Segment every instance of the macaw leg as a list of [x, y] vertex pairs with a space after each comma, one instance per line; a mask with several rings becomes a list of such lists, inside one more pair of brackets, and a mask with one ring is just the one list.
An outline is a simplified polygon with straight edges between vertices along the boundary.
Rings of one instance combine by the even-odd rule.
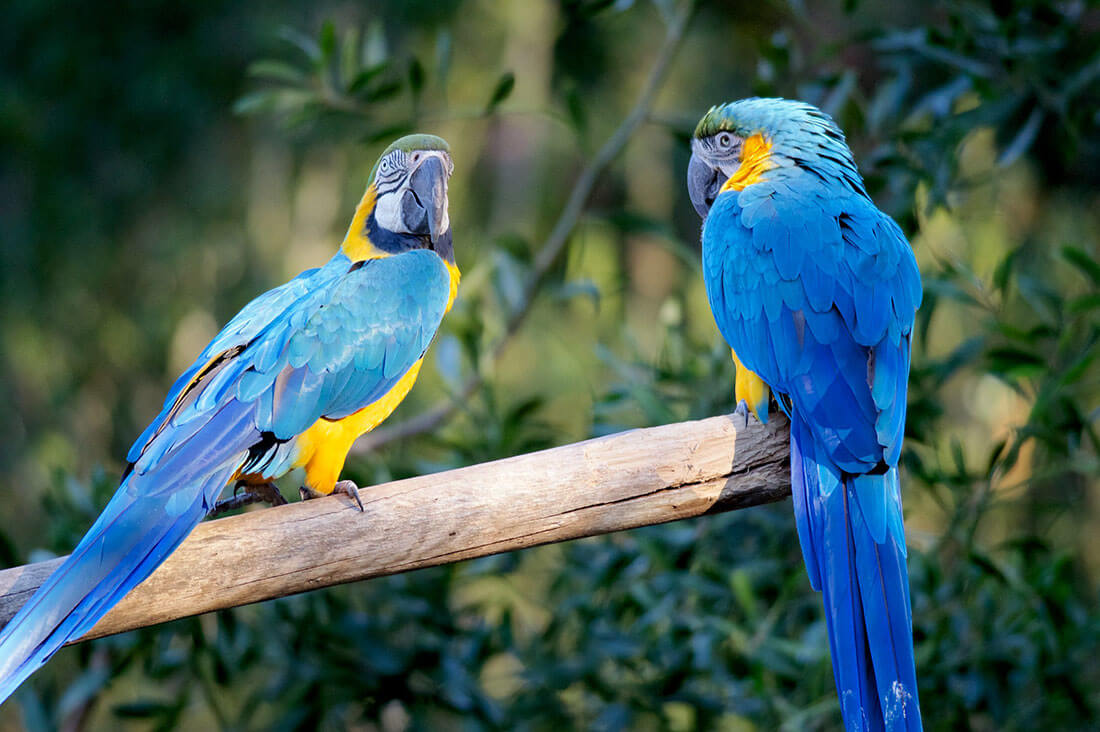
[[743, 416], [746, 428], [748, 424], [748, 412], [752, 411], [760, 423], [766, 424], [768, 420], [768, 411], [770, 396], [770, 387], [758, 376], [745, 367], [735, 352], [731, 348], [731, 355], [736, 368], [735, 379], [735, 398], [738, 402], [735, 413]]
[[733, 413], [744, 418], [744, 427], [747, 428], [749, 420], [749, 409], [747, 401], [745, 399], [741, 399], [738, 403]]
[[[250, 483], [246, 481], [239, 481], [235, 484], [233, 497], [217, 502], [212, 510], [207, 514], [208, 518], [214, 518], [226, 512], [254, 503], [262, 502], [274, 506], [287, 504], [288, 502], [275, 485], [271, 482], [259, 483]], [[248, 490], [241, 492], [241, 486], [247, 486]]]
[[314, 490], [304, 485], [300, 487], [300, 495], [302, 500], [311, 500], [317, 498], [323, 497], [324, 495], [343, 494], [353, 499], [356, 503], [360, 511], [365, 511], [364, 507], [359, 495], [359, 490], [357, 485], [351, 480], [343, 480], [336, 483], [331, 494], [324, 494]]

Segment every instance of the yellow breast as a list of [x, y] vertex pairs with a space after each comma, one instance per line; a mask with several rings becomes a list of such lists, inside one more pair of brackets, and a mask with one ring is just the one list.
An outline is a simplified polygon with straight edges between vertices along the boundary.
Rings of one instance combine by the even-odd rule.
[[344, 418], [333, 420], [321, 418], [297, 438], [299, 454], [294, 467], [306, 467], [306, 486], [321, 494], [331, 493], [342, 469], [351, 446], [357, 438], [371, 430], [387, 418], [406, 396], [417, 379], [422, 363], [422, 359], [417, 361], [401, 379], [381, 398], [364, 408]]

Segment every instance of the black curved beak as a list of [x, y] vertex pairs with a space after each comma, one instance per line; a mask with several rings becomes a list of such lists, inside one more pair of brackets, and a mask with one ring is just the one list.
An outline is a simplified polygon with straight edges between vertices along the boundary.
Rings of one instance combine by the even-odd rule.
[[701, 218], [705, 219], [722, 185], [722, 181], [718, 171], [702, 160], [697, 154], [693, 153], [690, 160], [687, 173], [687, 185], [690, 199]]
[[443, 160], [432, 154], [418, 164], [411, 174], [408, 188], [402, 201], [402, 215], [406, 224], [411, 232], [429, 236], [433, 246], [447, 225], [447, 186], [448, 172]]

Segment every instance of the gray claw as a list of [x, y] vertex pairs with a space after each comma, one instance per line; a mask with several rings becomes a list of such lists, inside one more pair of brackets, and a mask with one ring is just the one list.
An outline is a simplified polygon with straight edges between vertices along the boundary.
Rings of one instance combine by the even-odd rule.
[[747, 428], [749, 421], [749, 409], [746, 400], [742, 399], [737, 405], [733, 413], [743, 417], [744, 421], [744, 427]]
[[[359, 496], [358, 488], [354, 482], [350, 480], [344, 480], [336, 483], [331, 495], [339, 494], [343, 494], [348, 496], [354, 500], [361, 512], [365, 510], [362, 502]], [[325, 495], [303, 485], [299, 488], [301, 500], [310, 500], [321, 497]]]
[[354, 499], [361, 513], [365, 510], [359, 495], [359, 490], [357, 485], [351, 480], [344, 480], [336, 483], [333, 493], [342, 493]]

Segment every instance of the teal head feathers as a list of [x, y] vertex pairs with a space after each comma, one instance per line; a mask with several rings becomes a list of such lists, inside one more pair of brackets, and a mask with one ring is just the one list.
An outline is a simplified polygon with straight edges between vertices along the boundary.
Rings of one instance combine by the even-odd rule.
[[[714, 200], [723, 189], [740, 190], [747, 186], [771, 178], [788, 176], [791, 169], [806, 170], [831, 183], [838, 180], [856, 192], [865, 195], [863, 184], [843, 134], [828, 114], [807, 103], [779, 98], [751, 98], [712, 107], [697, 125], [692, 139], [692, 156], [688, 171], [688, 188], [692, 202], [700, 216], [705, 218]], [[776, 171], [771, 177], [767, 171]]]

